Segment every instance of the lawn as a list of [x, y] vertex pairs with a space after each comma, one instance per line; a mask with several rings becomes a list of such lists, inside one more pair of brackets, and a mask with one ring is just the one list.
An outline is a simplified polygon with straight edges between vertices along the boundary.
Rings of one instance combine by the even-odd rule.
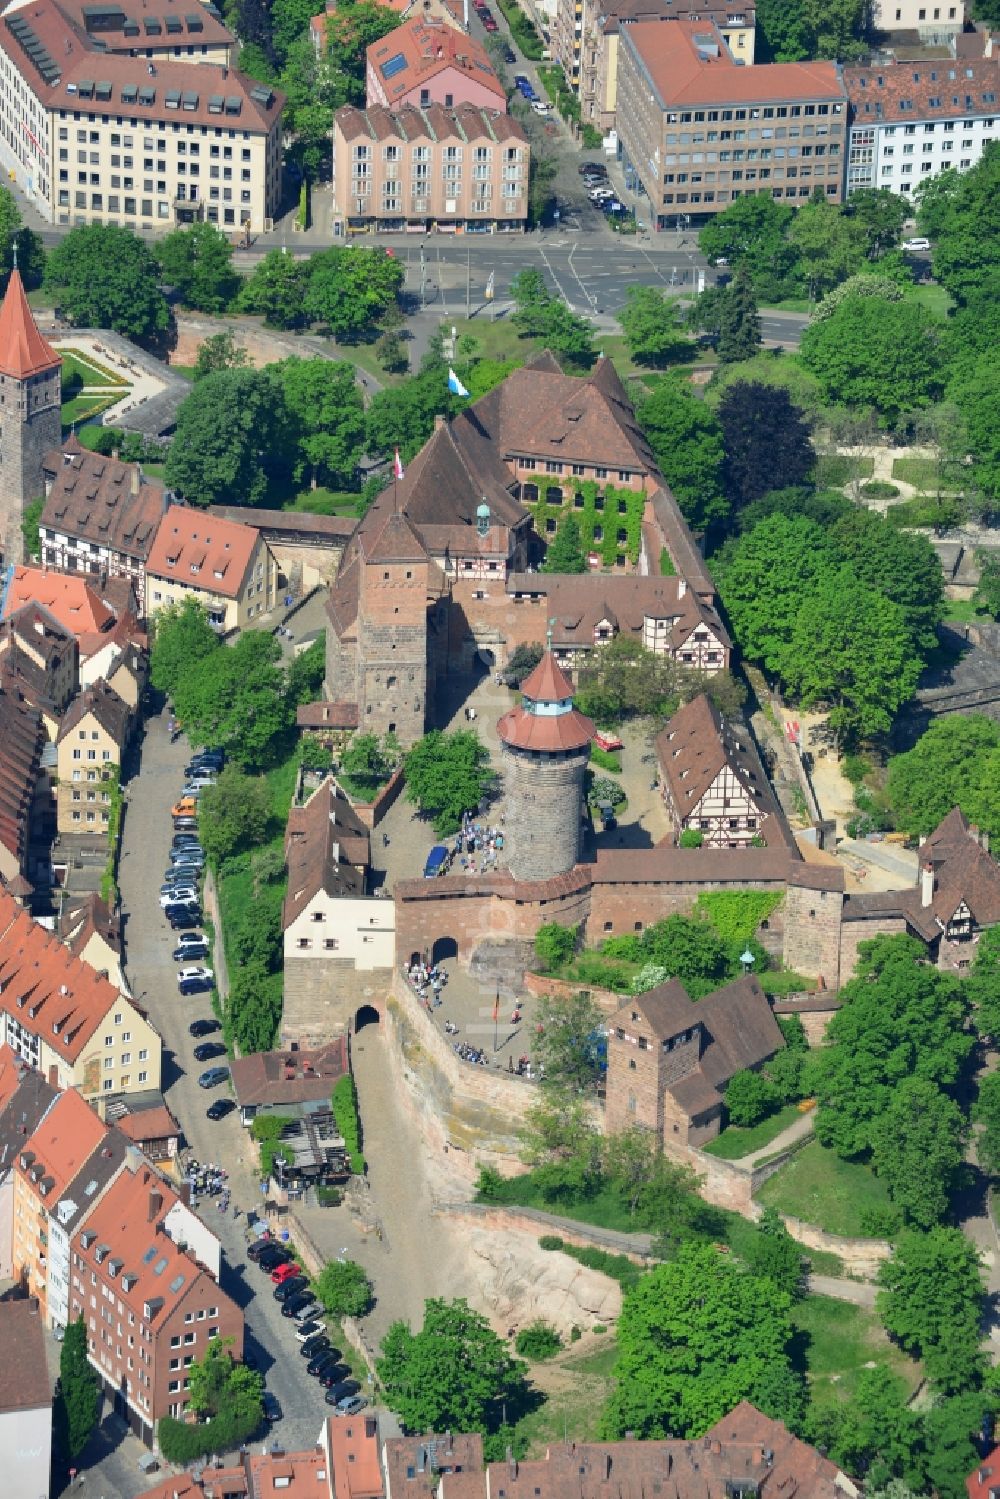
[[987, 617], [977, 609], [973, 599], [957, 600], [945, 599], [943, 621], [963, 624]]
[[893, 460], [892, 469], [892, 478], [915, 485], [919, 491], [927, 493], [936, 493], [942, 476], [939, 464], [935, 459], [915, 457], [900, 457]]
[[817, 457], [816, 474], [816, 484], [818, 488], [841, 488], [851, 482], [872, 478], [874, 471], [874, 460], [870, 458], [854, 458], [849, 455], [839, 454], [824, 454]]
[[338, 515], [357, 516], [359, 512], [360, 496], [357, 492], [337, 492], [322, 486], [315, 489], [306, 489], [301, 491], [281, 506], [284, 510], [322, 515]]
[[573, 1353], [572, 1349], [555, 1360], [531, 1366], [532, 1382], [544, 1401], [517, 1421], [517, 1430], [527, 1441], [527, 1457], [541, 1457], [552, 1443], [566, 1441], [596, 1441], [601, 1413], [613, 1387], [612, 1371], [618, 1356], [617, 1344], [611, 1333], [598, 1338], [588, 1352]]
[[735, 1160], [767, 1145], [779, 1134], [801, 1116], [796, 1104], [789, 1104], [755, 1126], [748, 1128], [728, 1127], [716, 1138], [703, 1147], [707, 1153], [724, 1159]]
[[802, 1149], [761, 1188], [757, 1198], [762, 1204], [815, 1225], [830, 1233], [856, 1237], [868, 1237], [862, 1225], [862, 1214], [869, 1208], [888, 1209], [890, 1205], [886, 1187], [867, 1166], [841, 1160], [834, 1152], [813, 1141]]
[[945, 318], [955, 304], [953, 299], [943, 286], [935, 284], [926, 284], [909, 288], [907, 294], [907, 299], [921, 304], [938, 317]]
[[61, 419], [63, 428], [67, 429], [78, 423], [84, 423], [93, 419], [121, 399], [119, 395], [81, 395], [61, 403]]
[[792, 1308], [792, 1319], [796, 1332], [796, 1354], [804, 1368], [813, 1401], [820, 1407], [843, 1402], [853, 1394], [861, 1370], [874, 1361], [886, 1363], [903, 1378], [911, 1392], [919, 1384], [920, 1366], [893, 1346], [882, 1329], [874, 1311], [820, 1295], [808, 1295]]
[[77, 374], [84, 387], [108, 388], [113, 387], [128, 387], [131, 383], [125, 378], [75, 349], [55, 347], [62, 360], [62, 376], [64, 380]]
[[[523, 337], [508, 317], [493, 322], [484, 314], [477, 318], [448, 320], [441, 328], [449, 336], [452, 325], [456, 328], [458, 340], [466, 334], [475, 339], [477, 347], [475, 357], [496, 360], [511, 360], [523, 363], [545, 347], [544, 340]], [[654, 375], [632, 361], [623, 334], [595, 333], [594, 344], [596, 350], [612, 360], [622, 380], [638, 376], [656, 381]], [[691, 342], [692, 360], [679, 362], [674, 367], [680, 369], [688, 368], [698, 350], [696, 344]]]

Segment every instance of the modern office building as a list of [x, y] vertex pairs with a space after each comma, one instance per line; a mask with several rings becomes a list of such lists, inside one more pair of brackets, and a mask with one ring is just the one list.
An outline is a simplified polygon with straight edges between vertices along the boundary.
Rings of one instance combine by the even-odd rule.
[[1000, 57], [966, 61], [950, 59], [846, 68], [843, 75], [850, 102], [846, 195], [862, 189], [886, 188], [897, 194], [909, 195], [920, 182], [948, 168], [967, 170], [979, 162], [986, 144], [1000, 137]]
[[703, 221], [740, 197], [765, 192], [792, 204], [807, 200], [818, 188], [830, 202], [842, 199], [847, 96], [838, 66], [830, 62], [774, 64], [749, 68], [738, 66], [718, 28], [705, 22], [677, 21], [667, 24], [640, 21], [622, 29], [619, 50], [617, 121], [623, 155], [649, 200], [651, 218], [656, 229], [673, 228], [678, 221]]
[[31, 0], [31, 4], [7, 11], [0, 22], [0, 162], [46, 219], [61, 224], [112, 222], [138, 229], [167, 228], [204, 219], [225, 228], [265, 229], [280, 201], [282, 95], [228, 66], [234, 41], [212, 5], [193, 4], [188, 12], [161, 0], [148, 5], [89, 6], [54, 0]]

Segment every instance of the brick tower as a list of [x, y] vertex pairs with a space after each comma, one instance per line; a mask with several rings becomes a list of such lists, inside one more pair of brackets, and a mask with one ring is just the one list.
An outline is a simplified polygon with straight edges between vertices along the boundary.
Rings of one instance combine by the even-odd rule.
[[18, 270], [14, 266], [0, 312], [0, 545], [4, 565], [21, 562], [25, 556], [21, 522], [25, 507], [43, 494], [42, 461], [46, 453], [58, 448], [61, 441], [61, 358], [40, 334], [30, 310]]
[[539, 664], [522, 685], [522, 703], [501, 717], [497, 726], [504, 758], [507, 808], [506, 832], [509, 843], [509, 867], [516, 880], [544, 880], [568, 871], [577, 863], [580, 852], [584, 773], [594, 732], [593, 723], [574, 708], [570, 683], [548, 650]]
[[360, 564], [357, 634], [359, 724], [360, 732], [395, 733], [404, 749], [411, 747], [425, 732], [427, 696], [427, 624], [429, 563], [427, 553], [404, 516], [392, 510], [377, 530], [373, 527], [365, 536]]

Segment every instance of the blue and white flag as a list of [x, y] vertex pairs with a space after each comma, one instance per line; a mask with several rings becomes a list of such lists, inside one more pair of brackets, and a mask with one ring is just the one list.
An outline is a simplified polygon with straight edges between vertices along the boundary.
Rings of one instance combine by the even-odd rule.
[[448, 378], [448, 386], [449, 392], [460, 397], [467, 398], [469, 393], [456, 374], [453, 369], [449, 367]]

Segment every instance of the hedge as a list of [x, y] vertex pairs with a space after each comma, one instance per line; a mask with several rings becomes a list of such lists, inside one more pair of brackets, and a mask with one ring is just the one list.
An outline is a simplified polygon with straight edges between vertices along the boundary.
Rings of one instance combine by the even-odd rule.
[[345, 1142], [353, 1173], [364, 1174], [365, 1164], [361, 1144], [361, 1130], [354, 1079], [350, 1074], [345, 1074], [336, 1082], [331, 1099], [331, 1106], [338, 1129]]
[[255, 1436], [261, 1425], [263, 1413], [257, 1412], [251, 1416], [239, 1418], [231, 1415], [221, 1414], [203, 1423], [190, 1424], [169, 1416], [161, 1418], [158, 1425], [158, 1439], [162, 1454], [168, 1461], [179, 1464], [186, 1464], [205, 1456], [235, 1450]]

